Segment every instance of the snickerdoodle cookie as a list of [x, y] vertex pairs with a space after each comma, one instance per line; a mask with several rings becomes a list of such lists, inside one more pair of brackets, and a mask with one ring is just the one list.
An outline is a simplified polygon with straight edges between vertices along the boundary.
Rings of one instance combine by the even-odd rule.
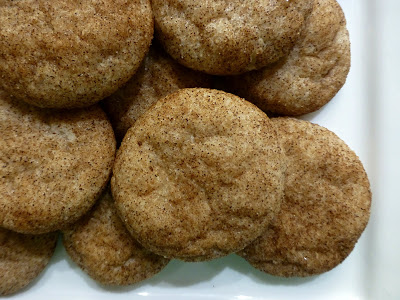
[[260, 70], [247, 73], [236, 77], [228, 78], [228, 89], [254, 103], [263, 110], [283, 115], [300, 115], [314, 111], [320, 108], [332, 99], [345, 83], [350, 66], [350, 43], [344, 14], [336, 0], [316, 0], [311, 15], [306, 21], [306, 25], [298, 42], [288, 56], [276, 63]]
[[104, 108], [110, 119], [116, 134], [117, 140], [121, 140], [127, 131], [133, 124], [154, 102], [170, 93], [182, 88], [207, 87], [211, 87], [211, 76], [206, 74], [194, 71], [181, 65], [176, 62], [164, 52], [158, 44], [153, 44], [149, 52], [138, 71], [126, 84], [115, 93], [102, 102]]
[[107, 189], [93, 209], [89, 213], [76, 223], [67, 229], [63, 231], [64, 235], [63, 242], [67, 252], [72, 259], [76, 263], [94, 279], [103, 284], [110, 285], [127, 285], [136, 283], [145, 279], [149, 278], [159, 272], [169, 261], [169, 259], [156, 255], [148, 251], [138, 244], [131, 236], [123, 224], [118, 215], [109, 189]]
[[367, 224], [370, 215], [371, 195], [369, 182], [362, 164], [354, 152], [331, 131], [310, 122], [287, 118], [271, 119], [277, 130], [283, 150], [286, 156], [287, 165], [284, 194], [281, 210], [266, 232], [259, 238], [239, 253], [255, 267], [270, 274], [281, 276], [308, 276], [318, 274], [330, 270], [339, 264], [349, 255]]
[[149, 0], [104, 0], [100, 1], [88, 0], [79, 1], [63, 0], [54, 1], [36, 0], [2, 1], [0, 3], [0, 88], [16, 98], [41, 107], [68, 108], [89, 106], [114, 92], [131, 77], [139, 66], [147, 51], [153, 35], [153, 18]]
[[58, 233], [50, 233], [39, 235], [27, 235], [14, 232], [0, 227], [0, 295], [8, 295], [19, 291], [33, 281], [42, 271], [48, 263], [54, 252], [57, 240]]
[[187, 0], [151, 0], [155, 19], [155, 24], [157, 36], [167, 51], [174, 59], [188, 67], [208, 73], [218, 75], [230, 75], [258, 69], [276, 61], [288, 53], [298, 38], [304, 22], [312, 7], [313, 0], [260, 0], [225, 0], [209, 1]]
[[97, 106], [79, 110], [59, 111], [37, 108], [21, 102], [9, 99], [5, 94], [0, 92], [0, 226], [23, 233], [43, 233], [57, 230], [70, 223], [75, 221], [87, 211], [94, 203], [108, 180], [114, 159], [116, 143], [111, 125], [104, 112]]
[[254, 105], [234, 95], [215, 90], [197, 88], [179, 90], [156, 102], [149, 110], [144, 113], [128, 131], [117, 154], [111, 182], [113, 195], [121, 216], [131, 234], [144, 246], [153, 252], [168, 257], [192, 261], [212, 259], [242, 249], [263, 232], [279, 209], [283, 191], [283, 175], [282, 152], [277, 140], [276, 132], [268, 117]]

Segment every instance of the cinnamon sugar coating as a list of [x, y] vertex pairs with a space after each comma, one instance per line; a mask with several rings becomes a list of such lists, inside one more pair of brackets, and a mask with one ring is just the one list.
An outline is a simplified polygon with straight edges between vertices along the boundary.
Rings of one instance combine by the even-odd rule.
[[263, 232], [278, 210], [282, 199], [283, 177], [282, 153], [278, 144], [275, 131], [268, 117], [252, 104], [234, 95], [215, 90], [195, 88], [196, 89], [183, 89], [171, 94], [160, 100], [141, 116], [127, 132], [118, 152], [111, 182], [113, 195], [122, 218], [131, 234], [144, 246], [153, 252], [168, 257], [191, 261], [207, 260], [229, 254], [243, 248]]
[[170, 55], [179, 62], [188, 67], [214, 75], [233, 75], [260, 68], [276, 61], [288, 53], [298, 38], [305, 19], [312, 8], [312, 0], [293, 0], [289, 1], [273, 0], [223, 0], [209, 1], [187, 0], [152, 0], [152, 5], [155, 18], [156, 35]]
[[39, 235], [27, 235], [14, 232], [0, 227], [0, 295], [3, 296], [15, 293], [21, 290], [34, 280], [43, 270], [47, 265], [54, 252], [56, 245], [58, 233], [50, 233]]
[[0, 226], [23, 233], [39, 234], [57, 230], [75, 221], [88, 211], [102, 191], [109, 177], [114, 159], [116, 144], [112, 128], [104, 112], [97, 106], [78, 110], [59, 111], [37, 108], [21, 102], [13, 101], [0, 91]]
[[163, 51], [158, 44], [153, 44], [149, 52], [138, 71], [123, 87], [102, 102], [103, 106], [111, 121], [116, 134], [117, 140], [121, 141], [126, 132], [143, 113], [154, 103], [159, 99], [181, 88], [207, 87], [211, 87], [211, 76], [203, 73], [194, 71], [179, 64]]
[[79, 221], [63, 231], [63, 243], [69, 256], [86, 272], [94, 279], [103, 284], [108, 285], [128, 285], [136, 283], [151, 277], [158, 273], [170, 260], [154, 254], [145, 249], [133, 239], [126, 229], [118, 215], [109, 189], [107, 189], [93, 209]]
[[285, 156], [287, 165], [284, 194], [281, 210], [266, 232], [254, 242], [239, 253], [255, 267], [272, 275], [285, 276], [310, 276], [328, 271], [338, 265], [350, 254], [368, 222], [370, 214], [371, 198], [370, 185], [366, 173], [360, 160], [350, 148], [332, 132], [318, 125], [305, 121], [288, 118], [276, 118], [271, 121], [276, 127]]
[[294, 116], [309, 113], [319, 109], [333, 98], [345, 83], [350, 67], [350, 47], [349, 34], [347, 30], [345, 17], [339, 4], [334, 0], [316, 0], [310, 17], [306, 20], [306, 24], [300, 38], [293, 49], [287, 57], [282, 58], [279, 62], [256, 71], [246, 73], [236, 77], [227, 78], [227, 89], [254, 103], [263, 110], [282, 115]]
[[16, 1], [0, 0], [0, 87], [10, 95], [18, 99], [40, 107], [67, 108], [86, 107], [100, 100], [114, 92], [132, 76], [139, 66], [147, 51], [153, 35], [153, 18], [149, 0], [60, 0], [56, 1], [38, 0], [22, 0]]

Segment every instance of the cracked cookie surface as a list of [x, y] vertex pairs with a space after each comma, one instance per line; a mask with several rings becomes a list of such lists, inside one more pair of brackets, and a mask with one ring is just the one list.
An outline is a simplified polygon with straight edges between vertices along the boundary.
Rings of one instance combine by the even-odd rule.
[[264, 234], [238, 254], [244, 257], [255, 267], [272, 275], [285, 276], [309, 276], [328, 271], [343, 261], [351, 252], [369, 220], [371, 201], [370, 185], [365, 171], [362, 164], [356, 154], [341, 140], [332, 132], [318, 125], [305, 121], [288, 118], [276, 118], [271, 120], [277, 130], [286, 159], [286, 164], [284, 197], [280, 211]]
[[339, 4], [334, 0], [316, 0], [311, 14], [307, 20], [305, 27], [300, 38], [289, 55], [273, 65], [235, 77], [227, 78], [227, 90], [230, 90], [252, 102], [263, 110], [282, 115], [300, 115], [312, 112], [320, 108], [332, 99], [345, 83], [350, 67], [350, 43], [344, 14]]
[[138, 119], [128, 131], [118, 152], [111, 182], [113, 195], [118, 209], [129, 231], [138, 241], [152, 252], [168, 257], [191, 261], [206, 260], [225, 255], [242, 249], [263, 232], [278, 210], [282, 199], [283, 175], [282, 153], [277, 141], [276, 133], [268, 117], [252, 104], [236, 96], [221, 91], [205, 89], [182, 89], [160, 100]]
[[22, 0], [18, 1], [0, 0], [0, 88], [16, 98], [40, 107], [68, 108], [89, 106], [114, 92], [133, 75], [146, 53], [153, 35], [153, 18], [149, 0], [103, 0], [99, 1], [89, 0], [80, 1], [74, 0], [49, 1], [45, 0]]
[[294, 0], [289, 1], [273, 0], [247, 0], [243, 1], [235, 0], [200, 1], [194, 0], [152, 0], [157, 36], [169, 54], [179, 62], [188, 67], [214, 75], [227, 75], [238, 74], [263, 67], [276, 61], [288, 53], [298, 37], [306, 17], [309, 13], [312, 6], [312, 0]]
[[116, 144], [111, 125], [103, 111], [97, 106], [78, 110], [60, 111], [37, 108], [24, 103], [12, 100], [0, 91], [0, 226], [23, 233], [43, 233], [57, 230], [79, 218], [92, 206], [106, 184], [113, 164]]

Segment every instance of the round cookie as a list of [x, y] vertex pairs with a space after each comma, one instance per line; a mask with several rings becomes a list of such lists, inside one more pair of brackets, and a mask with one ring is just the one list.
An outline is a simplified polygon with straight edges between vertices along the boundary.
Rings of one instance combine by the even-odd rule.
[[168, 257], [191, 261], [207, 260], [225, 255], [240, 250], [262, 233], [279, 209], [282, 197], [283, 185], [283, 174], [282, 153], [276, 137], [276, 133], [268, 117], [254, 105], [234, 95], [215, 90], [196, 88], [179, 90], [158, 101], [138, 119], [128, 131], [118, 151], [111, 182], [113, 196], [121, 216], [131, 234], [145, 247], [155, 253]]
[[90, 209], [106, 184], [110, 174], [114, 158], [116, 145], [112, 128], [104, 112], [97, 106], [79, 110], [59, 111], [37, 108], [18, 101], [13, 101], [0, 91], [0, 226], [17, 232], [39, 234], [57, 230], [75, 221]]
[[51, 233], [40, 235], [26, 235], [14, 232], [0, 227], [0, 295], [3, 296], [17, 292], [29, 284], [39, 275], [49, 262], [54, 252], [57, 240], [58, 233]]
[[151, 277], [160, 271], [170, 260], [156, 255], [148, 251], [138, 244], [131, 236], [123, 224], [118, 215], [109, 189], [107, 189], [90, 213], [69, 228], [63, 231], [64, 235], [63, 242], [67, 252], [74, 262], [75, 262], [94, 279], [103, 284], [110, 285], [126, 285], [133, 284]]
[[276, 127], [287, 162], [284, 196], [280, 212], [264, 234], [239, 253], [256, 268], [273, 275], [284, 276], [309, 276], [318, 274], [332, 269], [344, 260], [352, 250], [368, 222], [370, 213], [371, 195], [369, 182], [362, 164], [354, 152], [332, 132], [320, 126], [304, 121], [288, 118], [276, 118], [271, 121]]
[[109, 117], [114, 128], [117, 140], [121, 141], [126, 132], [133, 124], [154, 102], [170, 93], [182, 88], [203, 87], [211, 87], [211, 76], [186, 68], [176, 62], [165, 53], [158, 44], [153, 44], [149, 52], [138, 71], [126, 84], [115, 93], [102, 102], [104, 108]]
[[301, 37], [289, 55], [273, 65], [235, 77], [227, 78], [228, 89], [252, 102], [265, 111], [283, 115], [300, 115], [312, 112], [320, 108], [332, 99], [345, 83], [350, 66], [350, 43], [344, 15], [342, 9], [335, 0], [316, 0], [311, 14], [307, 21]]
[[14, 97], [39, 107], [72, 108], [89, 106], [114, 92], [131, 77], [139, 66], [147, 51], [153, 35], [153, 18], [149, 0], [111, 0], [95, 1], [91, 0], [75, 1], [19, 0], [21, 1], [0, 1], [0, 79], [0, 88]]
[[258, 69], [276, 61], [288, 53], [298, 38], [304, 22], [312, 7], [313, 0], [293, 0], [289, 1], [273, 0], [226, 0], [208, 1], [186, 0], [152, 0], [153, 11], [157, 36], [169, 54], [179, 62], [188, 67], [197, 70], [216, 75], [232, 75]]

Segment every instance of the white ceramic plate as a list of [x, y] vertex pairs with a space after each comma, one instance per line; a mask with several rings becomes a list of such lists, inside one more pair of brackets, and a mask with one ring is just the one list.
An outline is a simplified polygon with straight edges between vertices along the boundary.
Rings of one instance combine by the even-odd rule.
[[373, 198], [372, 216], [369, 225], [352, 253], [343, 263], [333, 270], [322, 275], [309, 278], [284, 279], [270, 276], [256, 270], [240, 257], [233, 255], [207, 263], [185, 263], [174, 260], [159, 274], [153, 278], [135, 286], [120, 288], [106, 288], [97, 284], [79, 269], [67, 256], [60, 243], [50, 265], [36, 281], [26, 289], [10, 298], [21, 299], [124, 299], [140, 298], [149, 299], [232, 299], [242, 300], [265, 299], [346, 299], [350, 300], [363, 299], [400, 299], [400, 235], [398, 234], [400, 205], [399, 193], [400, 177], [400, 161], [398, 157], [400, 153], [400, 123], [397, 115], [400, 110], [400, 79], [397, 75], [400, 68], [400, 44], [397, 31], [400, 26], [400, 22], [395, 19], [400, 11], [400, 1], [392, 0], [375, 1], [355, 0], [339, 0], [346, 15], [352, 44], [352, 67], [345, 86], [331, 102], [319, 111], [303, 118], [322, 125], [338, 134], [359, 156], [365, 166], [372, 184]]

